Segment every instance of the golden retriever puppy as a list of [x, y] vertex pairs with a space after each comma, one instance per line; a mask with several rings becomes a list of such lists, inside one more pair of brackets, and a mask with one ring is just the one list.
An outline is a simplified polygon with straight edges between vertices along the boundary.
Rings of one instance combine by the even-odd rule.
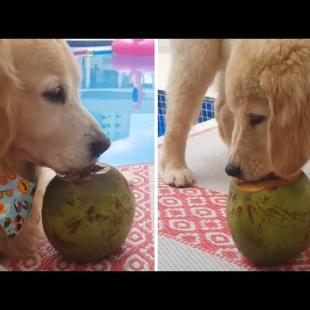
[[[11, 257], [19, 257], [27, 254], [34, 249], [36, 243], [42, 235], [41, 218], [41, 208], [45, 187], [56, 172], [62, 174], [73, 175], [85, 169], [94, 163], [99, 156], [110, 146], [110, 142], [94, 119], [81, 104], [79, 97], [80, 74], [74, 58], [65, 41], [61, 40], [34, 40], [0, 40], [0, 176], [0, 252]], [[13, 182], [14, 178], [18, 179], [18, 190], [29, 195], [34, 194], [32, 208], [27, 201], [15, 199], [7, 205], [8, 198], [13, 195], [15, 188], [6, 187]], [[20, 217], [6, 219], [10, 208]], [[19, 215], [25, 209], [31, 210], [27, 218], [23, 218]], [[30, 193], [30, 189], [36, 189], [35, 193]], [[43, 169], [39, 167], [47, 167], [54, 170]]]
[[310, 157], [310, 40], [271, 39], [209, 40], [187, 40], [172, 40], [172, 66], [170, 74], [168, 90], [167, 127], [160, 166], [166, 183], [179, 187], [189, 186], [193, 184], [193, 176], [185, 161], [185, 151], [187, 136], [191, 125], [201, 105], [202, 99], [208, 87], [216, 77], [219, 94], [216, 100], [216, 117], [219, 127], [220, 134], [230, 151], [229, 161], [225, 169], [228, 175], [248, 181], [257, 181], [272, 176], [288, 178], [298, 172]]

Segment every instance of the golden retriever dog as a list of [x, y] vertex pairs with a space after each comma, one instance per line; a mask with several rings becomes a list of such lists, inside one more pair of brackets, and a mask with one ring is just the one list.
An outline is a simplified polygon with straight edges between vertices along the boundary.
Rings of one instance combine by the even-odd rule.
[[172, 40], [172, 64], [168, 88], [167, 129], [164, 141], [163, 152], [160, 164], [165, 182], [173, 186], [182, 187], [193, 185], [193, 176], [185, 161], [185, 147], [188, 133], [201, 105], [202, 99], [208, 87], [215, 79], [218, 89], [218, 96], [215, 103], [216, 117], [221, 137], [229, 147], [229, 160], [225, 169], [228, 175], [247, 181], [253, 182], [272, 177], [288, 178], [297, 173], [310, 157], [310, 40], [297, 39], [250, 39], [220, 40], [216, 39], [192, 40]]
[[55, 172], [60, 174], [73, 175], [82, 171], [96, 162], [97, 158], [110, 146], [110, 142], [94, 119], [81, 104], [79, 97], [80, 74], [74, 58], [68, 46], [65, 41], [48, 39], [44, 40], [26, 39], [22, 40], [0, 40], [0, 174], [0, 178], [5, 176], [7, 169], [28, 180], [38, 180], [37, 189], [34, 195], [33, 204], [29, 215], [25, 222], [22, 232], [11, 239], [0, 225], [0, 252], [6, 257], [23, 257], [33, 250], [42, 236], [41, 211], [43, 195], [46, 186]]

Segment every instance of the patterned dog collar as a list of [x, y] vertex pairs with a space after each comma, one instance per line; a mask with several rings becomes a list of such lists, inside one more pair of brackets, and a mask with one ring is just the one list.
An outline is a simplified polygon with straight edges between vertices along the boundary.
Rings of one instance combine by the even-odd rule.
[[18, 235], [22, 231], [24, 223], [31, 210], [34, 193], [36, 188], [37, 182], [27, 180], [21, 177], [10, 171], [6, 171], [5, 176], [0, 176], [0, 226], [2, 226], [8, 236], [8, 237], [12, 238]]

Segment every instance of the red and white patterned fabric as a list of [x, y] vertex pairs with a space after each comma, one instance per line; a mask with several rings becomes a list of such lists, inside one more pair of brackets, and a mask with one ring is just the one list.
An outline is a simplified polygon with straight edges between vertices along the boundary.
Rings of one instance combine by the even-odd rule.
[[[159, 234], [159, 270], [185, 270], [189, 271], [196, 270], [250, 270], [254, 271], [265, 270], [292, 271], [310, 271], [310, 246], [293, 261], [289, 264], [275, 268], [258, 268], [245, 258], [237, 249], [230, 233], [226, 218], [226, 204], [228, 187], [230, 180], [224, 173], [224, 168], [228, 158], [226, 150], [216, 131], [216, 123], [214, 127], [190, 134], [187, 149], [187, 158], [188, 164], [192, 169], [198, 184], [191, 188], [175, 188], [165, 185], [161, 177], [158, 181]], [[310, 167], [306, 166], [304, 170], [310, 177]]]
[[61, 259], [56, 251], [47, 240], [43, 240], [36, 254], [22, 261], [12, 261], [9, 265], [10, 269], [16, 271], [154, 271], [154, 252], [153, 229], [151, 195], [150, 186], [151, 182], [150, 177], [152, 173], [153, 165], [147, 164], [142, 165], [135, 165], [118, 168], [122, 172], [129, 172], [135, 176], [132, 182], [132, 187], [136, 202], [136, 208], [133, 226], [125, 242], [120, 249], [110, 257], [96, 264], [86, 264], [68, 263]]
[[[158, 203], [159, 205], [159, 235], [169, 238], [201, 251], [215, 256], [231, 263], [249, 270], [261, 270], [257, 268], [241, 254], [235, 246], [226, 221], [226, 204], [227, 196], [216, 191], [202, 187], [196, 186], [192, 188], [174, 188], [166, 185], [160, 177], [158, 189], [159, 193]], [[277, 268], [277, 270], [289, 271], [310, 270], [310, 246], [294, 261], [288, 265]]]

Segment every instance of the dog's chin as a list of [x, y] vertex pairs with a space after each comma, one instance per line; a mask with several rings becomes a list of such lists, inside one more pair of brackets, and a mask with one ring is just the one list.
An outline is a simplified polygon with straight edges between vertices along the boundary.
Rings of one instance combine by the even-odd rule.
[[61, 176], [65, 176], [71, 179], [77, 179], [88, 174], [95, 169], [97, 158], [92, 158], [84, 161], [84, 163], [79, 165], [75, 167], [70, 165], [69, 167], [64, 164], [63, 165], [59, 162], [56, 163], [47, 159], [38, 158], [37, 156], [23, 149], [15, 148], [19, 156], [19, 160], [25, 163], [29, 163], [35, 166], [40, 167], [46, 167], [51, 169], [57, 174]]
[[96, 165], [96, 161], [94, 161], [86, 165], [81, 167], [73, 168], [58, 170], [58, 169], [54, 171], [59, 175], [65, 177], [68, 179], [74, 180], [78, 180], [89, 174], [95, 170], [97, 166]]
[[277, 180], [281, 179], [281, 177], [280, 177], [273, 172], [267, 174], [262, 177], [261, 177], [254, 179], [247, 179], [242, 177], [237, 179], [239, 180], [238, 181], [242, 183], [258, 183], [266, 181]]
[[62, 166], [62, 165], [58, 163], [56, 164], [51, 162], [45, 161], [39, 161], [33, 160], [32, 162], [37, 165], [42, 167], [46, 167], [51, 169], [57, 174], [61, 176], [65, 176], [69, 178], [73, 178], [76, 176], [86, 174], [91, 170], [92, 170], [95, 164], [96, 164], [96, 160], [88, 161], [85, 164], [74, 167], [75, 166]]

